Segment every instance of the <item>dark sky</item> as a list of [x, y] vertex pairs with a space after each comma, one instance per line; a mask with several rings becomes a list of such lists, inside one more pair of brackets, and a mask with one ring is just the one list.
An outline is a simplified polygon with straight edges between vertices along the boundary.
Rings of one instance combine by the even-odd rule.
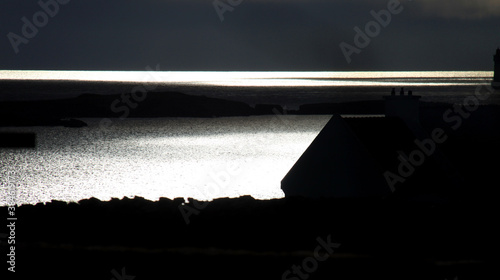
[[[398, 5], [397, 0], [216, 0], [221, 10], [227, 4], [233, 11], [225, 11], [220, 18], [211, 0], [60, 0], [59, 10], [46, 17], [37, 0], [2, 0], [0, 4], [1, 22], [0, 69], [123, 70], [144, 70], [147, 65], [161, 65], [163, 70], [356, 70], [493, 70], [492, 54], [500, 44], [500, 0], [401, 0], [387, 25], [374, 24], [371, 41], [350, 56], [349, 64], [339, 45], [343, 42], [356, 48], [354, 27], [364, 30], [368, 22], [375, 20], [370, 11], [388, 10], [388, 5]], [[23, 36], [24, 17], [34, 24], [34, 17], [39, 26], [36, 32], [28, 28]], [[41, 0], [42, 3], [59, 3], [54, 0]]]

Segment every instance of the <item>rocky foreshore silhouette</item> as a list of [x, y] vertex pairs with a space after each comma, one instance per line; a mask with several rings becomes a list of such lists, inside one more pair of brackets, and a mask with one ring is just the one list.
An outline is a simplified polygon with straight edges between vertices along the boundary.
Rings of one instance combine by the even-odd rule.
[[[393, 196], [384, 198], [360, 199], [309, 199], [301, 197], [291, 197], [264, 201], [245, 196], [237, 198], [222, 198], [207, 202], [192, 200], [162, 198], [155, 202], [139, 197], [104, 201], [94, 198], [69, 203], [58, 201], [17, 207], [16, 246], [16, 264], [20, 275], [53, 275], [57, 278], [75, 274], [76, 279], [94, 276], [110, 279], [110, 270], [126, 267], [127, 273], [146, 280], [161, 274], [175, 279], [195, 279], [199, 277], [215, 277], [219, 279], [295, 279], [283, 277], [283, 273], [309, 256], [313, 256], [315, 247], [319, 244], [336, 244], [326, 260], [309, 273], [313, 279], [359, 279], [367, 277], [444, 279], [458, 273], [463, 276], [478, 277], [489, 274], [498, 258], [498, 230], [494, 222], [500, 206], [489, 199], [459, 200], [431, 203]], [[7, 212], [6, 207], [1, 207], [2, 214]]]

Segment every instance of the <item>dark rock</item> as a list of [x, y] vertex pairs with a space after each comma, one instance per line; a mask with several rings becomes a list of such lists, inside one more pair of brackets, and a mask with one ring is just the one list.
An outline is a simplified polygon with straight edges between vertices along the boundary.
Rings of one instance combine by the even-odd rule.
[[93, 207], [100, 206], [102, 204], [101, 200], [100, 200], [96, 198], [92, 197], [92, 198], [80, 200], [78, 203], [83, 207]]
[[83, 121], [76, 119], [71, 118], [69, 119], [62, 119], [61, 122], [64, 127], [69, 127], [74, 128], [85, 127], [89, 125]]

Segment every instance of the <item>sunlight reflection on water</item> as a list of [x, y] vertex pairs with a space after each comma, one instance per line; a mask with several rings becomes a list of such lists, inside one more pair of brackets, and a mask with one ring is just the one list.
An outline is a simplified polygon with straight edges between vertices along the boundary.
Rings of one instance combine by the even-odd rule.
[[454, 85], [458, 82], [463, 85], [472, 85], [482, 81], [487, 82], [494, 76], [492, 71], [392, 71], [351, 72], [345, 71], [341, 72], [315, 71], [302, 72], [254, 71], [52, 71], [0, 70], [0, 80], [69, 80], [92, 81], [118, 81], [141, 82], [156, 82], [169, 84], [221, 86], [276, 87], [291, 87], [295, 86], [304, 87], [345, 86], [399, 86], [403, 85], [428, 86], [447, 86]]
[[[231, 197], [250, 195], [260, 199], [267, 199], [284, 197], [280, 187], [280, 181], [328, 120], [330, 116], [281, 116], [281, 120], [289, 120], [285, 123], [272, 116], [204, 119], [140, 119], [117, 121], [110, 131], [104, 134], [99, 132], [97, 120], [85, 120], [92, 125], [86, 128], [74, 129], [59, 127], [35, 127], [27, 129], [37, 133], [38, 147], [34, 150], [11, 150], [5, 149], [0, 151], [2, 171], [14, 173], [9, 180], [19, 182], [18, 203], [35, 203], [53, 200], [74, 201], [91, 197], [107, 200], [112, 197], [139, 196], [154, 200], [160, 197], [190, 197], [209, 200], [219, 197]], [[224, 176], [236, 170], [235, 175]], [[4, 195], [0, 204], [5, 205]]]

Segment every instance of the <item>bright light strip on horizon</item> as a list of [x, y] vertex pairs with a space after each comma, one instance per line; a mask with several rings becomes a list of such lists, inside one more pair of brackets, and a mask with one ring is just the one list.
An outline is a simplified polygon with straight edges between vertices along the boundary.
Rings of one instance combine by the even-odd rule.
[[[56, 71], [31, 70], [0, 70], [0, 80], [45, 80], [78, 81], [124, 82], [163, 83], [189, 85], [202, 85], [236, 87], [240, 86], [247, 87], [317, 87], [340, 86], [399, 86], [403, 85], [430, 86], [453, 86], [457, 83], [447, 83], [425, 82], [417, 81], [421, 79], [458, 78], [469, 77], [473, 79], [484, 78], [486, 84], [493, 76], [493, 71], [431, 71], [427, 72], [423, 71], [415, 72], [410, 71], [398, 72], [389, 71], [385, 72], [329, 72], [325, 71], [319, 72], [315, 71], [305, 72], [263, 71], [161, 71]], [[408, 81], [376, 81], [376, 79], [408, 79]], [[463, 85], [476, 85], [476, 83], [459, 83]]]
[[[235, 87], [241, 86], [242, 87], [317, 87], [350, 86], [360, 86], [358, 87], [367, 86], [410, 86], [408, 85], [417, 86], [456, 86], [456, 83], [430, 83], [426, 82], [418, 83], [409, 81], [399, 82], [385, 82], [363, 81], [348, 81], [344, 80], [328, 81], [306, 80], [305, 79], [299, 80], [290, 80], [275, 79], [271, 80], [254, 80], [250, 81], [246, 80], [240, 80], [217, 82], [204, 82], [199, 84], [216, 86]], [[477, 83], [459, 83], [462, 85], [472, 86], [477, 85]]]

